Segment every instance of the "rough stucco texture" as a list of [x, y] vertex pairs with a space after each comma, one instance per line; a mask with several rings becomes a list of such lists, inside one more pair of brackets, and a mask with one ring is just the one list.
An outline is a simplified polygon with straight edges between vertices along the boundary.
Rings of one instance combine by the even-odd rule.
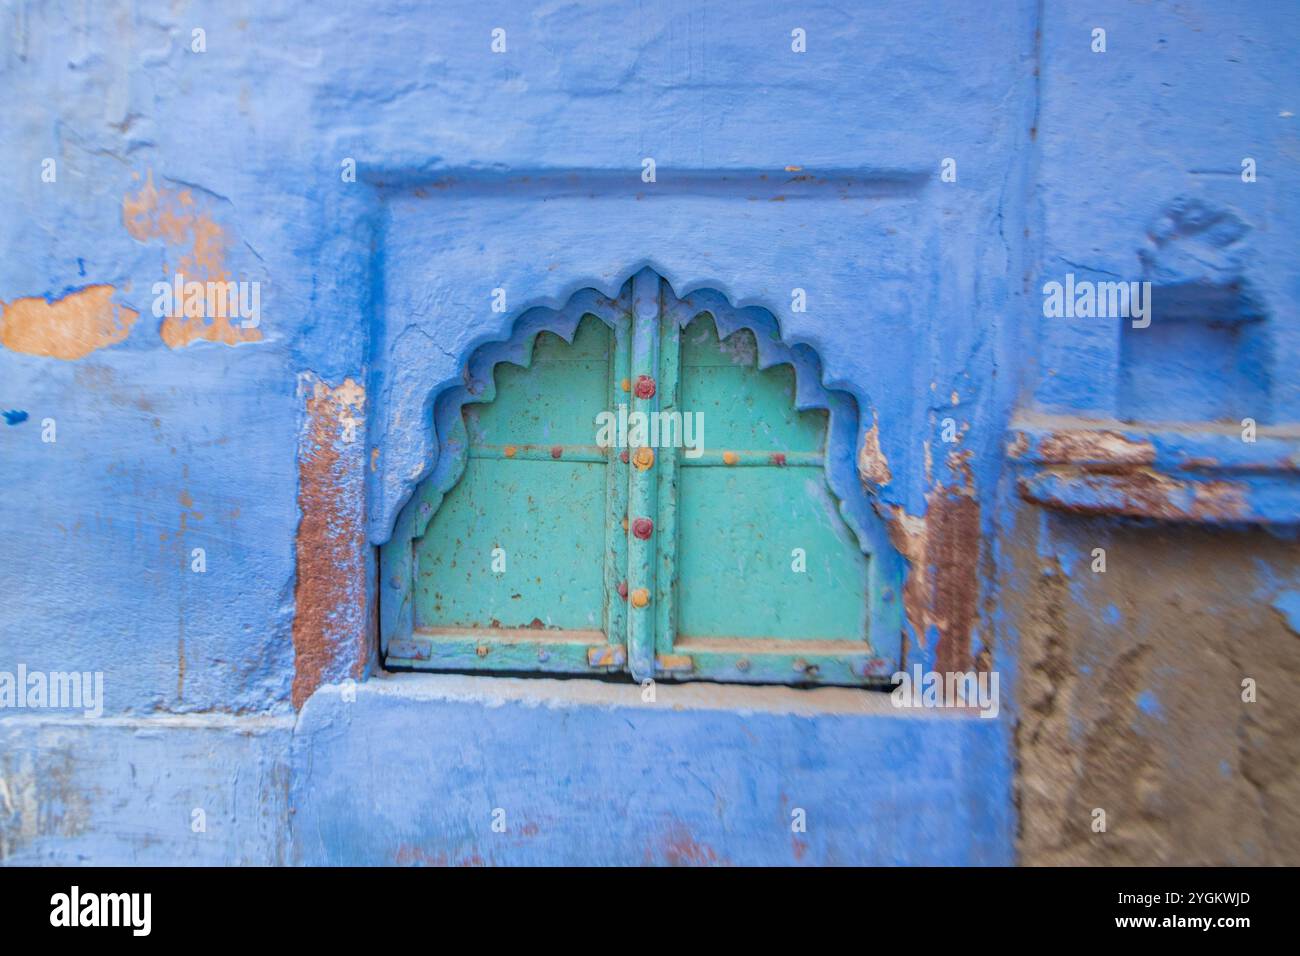
[[[894, 3], [582, 4], [264, 2], [253, 5], [6, 1], [0, 8], [0, 162], [10, 178], [0, 208], [0, 669], [103, 671], [105, 721], [0, 713], [0, 858], [33, 859], [355, 862], [921, 862], [1267, 860], [1297, 862], [1290, 721], [1273, 684], [1248, 715], [1218, 699], [1252, 671], [1292, 680], [1299, 581], [1293, 558], [1300, 409], [1297, 234], [1297, 19], [1289, 2]], [[438, 453], [430, 405], [478, 344], [506, 338], [519, 314], [592, 287], [609, 296], [647, 265], [683, 295], [705, 288], [774, 314], [786, 339], [815, 349], [828, 384], [854, 394], [868, 429], [845, 453], [904, 560], [907, 663], [998, 671], [1004, 700], [997, 720], [768, 713], [751, 724], [723, 706], [672, 711], [587, 703], [527, 712], [490, 689], [462, 694], [376, 692], [376, 550]], [[1070, 423], [1173, 422], [1134, 476], [1053, 457], [1008, 434], [1032, 415]], [[1144, 338], [1119, 320], [1045, 320], [1040, 287], [1065, 273], [1153, 281], [1175, 322]], [[154, 286], [176, 279], [260, 283], [258, 321], [157, 314]], [[537, 837], [506, 854], [470, 833], [496, 798], [490, 778], [528, 812]], [[787, 798], [818, 803], [829, 826], [800, 848], [763, 842]], [[1100, 582], [1087, 569], [1093, 537], [1114, 538], [1129, 552]], [[194, 842], [189, 817], [198, 798], [220, 807], [220, 840]], [[1093, 799], [1115, 804], [1107, 839], [1086, 835]], [[632, 723], [648, 741], [628, 764], [610, 756]], [[609, 794], [642, 792], [656, 772], [652, 805], [627, 813]], [[1261, 427], [1260, 445], [1242, 445], [1235, 424], [1248, 415]], [[142, 766], [139, 792], [127, 797], [122, 765]], [[1160, 490], [1162, 502], [1125, 494], [1124, 480]], [[606, 840], [583, 829], [597, 818], [622, 829]], [[1228, 489], [1212, 514], [1185, 503]], [[1108, 29], [1107, 53], [1090, 52], [1093, 27]], [[833, 804], [842, 781], [863, 815]], [[1241, 157], [1258, 162], [1258, 181], [1241, 182]], [[791, 52], [793, 28], [806, 30], [807, 53]], [[788, 774], [807, 796], [780, 790]]]

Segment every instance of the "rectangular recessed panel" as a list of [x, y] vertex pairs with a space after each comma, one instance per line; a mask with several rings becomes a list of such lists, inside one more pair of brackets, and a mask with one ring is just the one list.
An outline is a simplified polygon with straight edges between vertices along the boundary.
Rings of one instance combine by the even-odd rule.
[[[449, 492], [421, 540], [415, 541], [415, 627], [537, 627], [600, 630], [603, 620], [606, 466], [599, 463], [470, 458], [463, 479]], [[493, 567], [494, 549], [499, 549], [496, 568], [505, 567], [501, 574]]]
[[826, 488], [820, 472], [799, 469], [765, 468], [683, 467], [679, 473], [678, 634], [682, 637], [720, 637], [810, 640], [863, 641], [867, 638], [868, 560], [839, 516], [836, 503]]

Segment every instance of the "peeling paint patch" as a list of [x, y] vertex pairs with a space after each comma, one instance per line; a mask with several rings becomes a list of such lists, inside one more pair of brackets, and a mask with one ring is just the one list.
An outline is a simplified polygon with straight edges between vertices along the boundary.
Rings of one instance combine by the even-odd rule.
[[329, 681], [363, 676], [366, 659], [368, 613], [366, 586], [368, 556], [364, 534], [363, 475], [365, 460], [362, 442], [357, 441], [357, 424], [364, 419], [365, 389], [350, 378], [334, 388], [309, 373], [301, 377], [307, 415], [299, 446], [299, 505], [301, 517], [296, 539], [295, 616], [293, 626], [295, 657], [292, 703], [298, 709], [318, 686]]
[[[123, 197], [123, 222], [129, 234], [143, 243], [160, 238], [179, 259], [164, 265], [165, 271], [182, 274], [190, 282], [231, 282], [226, 262], [229, 241], [226, 230], [214, 217], [211, 210], [202, 208], [190, 189], [173, 189], [155, 186], [151, 170], [138, 192]], [[230, 315], [190, 316], [182, 315], [165, 315], [159, 334], [169, 348], [176, 349], [201, 340], [231, 345], [262, 340], [261, 330], [232, 323]]]
[[[986, 651], [976, 660], [972, 652], [972, 633], [977, 620], [980, 595], [978, 571], [981, 545], [981, 508], [975, 496], [971, 452], [951, 452], [947, 458], [948, 468], [962, 482], [949, 485], [936, 484], [928, 494], [925, 516], [910, 515], [901, 505], [874, 504], [885, 521], [892, 545], [907, 561], [909, 566], [902, 593], [904, 613], [917, 641], [925, 642], [931, 634], [936, 635], [934, 666], [938, 671], [968, 671], [978, 663], [982, 670], [992, 664]], [[891, 480], [891, 472], [879, 445], [878, 424], [873, 413], [873, 425], [866, 434], [858, 458], [859, 478], [869, 495]], [[927, 480], [932, 468], [929, 442], [925, 446]]]
[[52, 745], [41, 749], [39, 759], [34, 748], [0, 751], [0, 865], [42, 838], [74, 838], [84, 835], [89, 829], [91, 818], [91, 802], [88, 794], [75, 783], [76, 765], [73, 752], [61, 741], [56, 744], [51, 740]]
[[892, 475], [887, 460], [880, 447], [878, 422], [873, 411], [873, 423], [870, 429], [865, 433], [858, 457], [858, 465], [859, 473], [863, 480], [877, 487], [885, 486], [892, 481]]
[[116, 289], [112, 285], [100, 284], [72, 292], [59, 299], [48, 299], [40, 296], [17, 299], [7, 304], [0, 302], [0, 343], [13, 352], [71, 360], [80, 359], [99, 349], [116, 344], [126, 339], [139, 315], [135, 310], [111, 302]]
[[1173, 520], [1228, 522], [1248, 519], [1249, 515], [1246, 489], [1239, 483], [1224, 480], [1199, 482], [1181, 481], [1147, 468], [1101, 474], [1073, 468], [1066, 468], [1042, 473], [1019, 480], [1019, 494], [1026, 501], [1074, 514], [1123, 516]]
[[910, 566], [903, 594], [905, 614], [919, 641], [933, 630], [939, 636], [935, 652], [935, 669], [944, 672], [968, 671], [973, 667], [972, 634], [976, 619], [979, 599], [980, 506], [967, 488], [937, 487], [927, 498], [927, 512], [924, 518], [910, 515], [896, 505], [887, 523], [893, 545], [908, 561]]
[[1038, 448], [1041, 461], [1046, 464], [1087, 464], [1098, 470], [1107, 467], [1126, 467], [1149, 466], [1156, 461], [1156, 449], [1149, 440], [1134, 440], [1116, 431], [1075, 429], [1047, 434], [1041, 440]]

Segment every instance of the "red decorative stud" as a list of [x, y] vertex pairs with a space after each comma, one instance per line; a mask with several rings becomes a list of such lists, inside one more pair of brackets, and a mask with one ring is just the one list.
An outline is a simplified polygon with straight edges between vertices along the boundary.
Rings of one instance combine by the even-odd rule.
[[620, 457], [621, 461], [625, 464], [629, 462], [629, 452], [625, 449], [620, 453]]
[[562, 458], [563, 450], [562, 446], [557, 445], [552, 447], [550, 452], [552, 459], [558, 459]]
[[648, 375], [639, 375], [636, 381], [635, 388], [635, 394], [637, 398], [645, 400], [653, 398], [656, 393], [656, 385], [654, 379]]
[[626, 600], [628, 596], [628, 586], [626, 580], [618, 582], [617, 591], [621, 599]]
[[774, 452], [770, 457], [772, 464], [778, 466], [786, 466], [786, 455], [781, 452]]
[[639, 517], [632, 522], [632, 532], [635, 537], [641, 540], [648, 540], [651, 536], [653, 532], [653, 523], [651, 519], [643, 517]]

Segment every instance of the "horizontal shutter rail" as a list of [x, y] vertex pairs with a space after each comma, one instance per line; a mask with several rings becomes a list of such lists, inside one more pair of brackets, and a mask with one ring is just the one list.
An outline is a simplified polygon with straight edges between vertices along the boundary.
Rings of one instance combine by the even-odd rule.
[[598, 445], [548, 444], [534, 444], [502, 445], [472, 444], [468, 452], [470, 459], [537, 461], [552, 461], [606, 463], [616, 449], [605, 448]]
[[780, 467], [823, 468], [825, 464], [825, 455], [821, 452], [781, 452], [750, 450], [728, 450], [724, 451], [706, 451], [693, 457], [690, 452], [680, 453], [678, 464], [682, 467]]

